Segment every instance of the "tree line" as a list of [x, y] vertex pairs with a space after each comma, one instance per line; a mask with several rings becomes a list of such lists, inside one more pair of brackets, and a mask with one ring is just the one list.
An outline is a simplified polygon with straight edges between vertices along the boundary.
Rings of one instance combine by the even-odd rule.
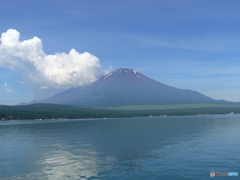
[[240, 108], [234, 107], [217, 107], [219, 108], [212, 107], [208, 108], [180, 109], [154, 110], [112, 110], [94, 109], [82, 108], [73, 106], [50, 104], [31, 104], [33, 105], [11, 106], [0, 106], [0, 120], [19, 120], [42, 119], [71, 119], [94, 118], [109, 118], [128, 117], [132, 117], [163, 116], [183, 116], [187, 115], [208, 114], [221, 114], [236, 113], [240, 113]]

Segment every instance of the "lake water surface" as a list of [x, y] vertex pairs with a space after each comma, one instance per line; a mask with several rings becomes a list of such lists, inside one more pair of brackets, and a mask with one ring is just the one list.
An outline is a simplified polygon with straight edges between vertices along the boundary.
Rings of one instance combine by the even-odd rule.
[[[194, 116], [172, 117], [130, 118], [108, 119], [76, 120], [55, 120], [33, 121], [0, 121], [0, 179], [2, 180], [24, 179], [22, 180], [34, 179], [38, 180], [45, 179], [61, 180], [64, 179], [73, 179], [130, 180], [191, 179], [212, 179], [210, 176], [210, 171], [221, 172], [236, 172], [240, 173], [240, 115], [216, 115], [212, 116]], [[213, 179], [239, 179], [240, 177], [215, 177]]]

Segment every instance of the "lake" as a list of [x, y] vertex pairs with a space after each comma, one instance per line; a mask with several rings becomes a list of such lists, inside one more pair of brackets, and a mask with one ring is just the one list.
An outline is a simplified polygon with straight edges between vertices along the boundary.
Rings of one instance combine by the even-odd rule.
[[0, 180], [6, 180], [21, 179], [25, 180], [32, 179], [39, 180], [44, 179], [62, 180], [66, 179], [117, 180], [129, 180], [192, 179], [237, 179], [240, 177], [210, 177], [210, 171], [219, 172], [236, 172], [240, 173], [240, 115], [214, 115], [210, 116], [193, 116], [171, 117], [126, 118], [75, 120], [53, 120], [31, 121], [0, 121]]

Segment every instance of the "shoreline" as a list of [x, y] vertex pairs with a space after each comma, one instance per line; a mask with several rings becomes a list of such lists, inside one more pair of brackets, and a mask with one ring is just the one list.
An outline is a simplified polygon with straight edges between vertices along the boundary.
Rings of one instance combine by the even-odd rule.
[[221, 116], [228, 115], [240, 115], [240, 113], [236, 113], [230, 112], [232, 113], [218, 114], [200, 114], [184, 115], [167, 115], [151, 116], [153, 115], [145, 116], [137, 116], [121, 117], [111, 117], [95, 118], [63, 118], [43, 119], [42, 118], [38, 119], [12, 119], [0, 120], [0, 122], [13, 121], [44, 121], [51, 120], [49, 121], [60, 120], [99, 120], [114, 119], [131, 118], [147, 118], [164, 117], [182, 117], [187, 116], [185, 117], [194, 116], [213, 116], [217, 115]]

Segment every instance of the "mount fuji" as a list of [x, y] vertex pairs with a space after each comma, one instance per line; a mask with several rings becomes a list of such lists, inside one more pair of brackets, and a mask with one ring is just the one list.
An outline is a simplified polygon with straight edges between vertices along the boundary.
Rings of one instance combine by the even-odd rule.
[[112, 107], [132, 105], [163, 105], [178, 104], [213, 103], [220, 103], [219, 101], [206, 96], [198, 92], [190, 90], [185, 90], [172, 87], [149, 78], [136, 71], [132, 69], [120, 68], [102, 77], [98, 80], [92, 83], [85, 86], [79, 87], [71, 88], [67, 90], [41, 101], [41, 103], [63, 104], [84, 107], [92, 108], [103, 107]]

